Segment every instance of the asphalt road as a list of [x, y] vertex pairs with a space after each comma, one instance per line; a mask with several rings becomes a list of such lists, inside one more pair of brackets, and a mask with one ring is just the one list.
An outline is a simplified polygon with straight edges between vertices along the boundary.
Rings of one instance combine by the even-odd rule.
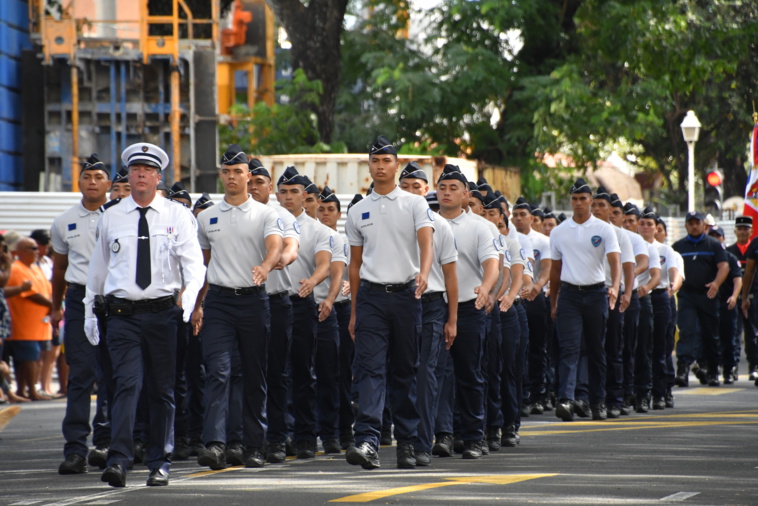
[[99, 481], [99, 469], [79, 476], [59, 476], [56, 469], [62, 458], [63, 439], [59, 431], [66, 400], [24, 404], [16, 415], [0, 412], [0, 419], [12, 418], [0, 434], [0, 505], [140, 504], [149, 505], [211, 504], [215, 505], [256, 504], [308, 505], [333, 502], [387, 504], [641, 504], [758, 504], [758, 389], [744, 377], [733, 386], [676, 389], [676, 408], [602, 422], [582, 421], [563, 423], [550, 413], [523, 419], [521, 446], [497, 451], [476, 461], [434, 458], [432, 467], [409, 470], [396, 470], [394, 446], [380, 449], [382, 468], [370, 472], [348, 465], [342, 457], [317, 456], [313, 461], [292, 460], [260, 469], [233, 468], [214, 472], [198, 466], [193, 460], [173, 464], [170, 487], [146, 488], [147, 469], [139, 465], [129, 474], [125, 489], [113, 489]]

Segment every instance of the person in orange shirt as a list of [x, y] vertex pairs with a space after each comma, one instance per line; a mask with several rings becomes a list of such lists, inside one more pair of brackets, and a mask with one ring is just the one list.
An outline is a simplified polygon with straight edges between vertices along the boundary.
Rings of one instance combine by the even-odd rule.
[[51, 295], [51, 284], [36, 264], [38, 247], [32, 238], [21, 238], [15, 246], [16, 261], [12, 264], [7, 288], [23, 285], [25, 281], [31, 281], [31, 289], [9, 298], [8, 302], [11, 318], [11, 335], [8, 341], [13, 358], [18, 386], [17, 395], [34, 400], [49, 400], [50, 396], [44, 396], [37, 392], [35, 385], [39, 375], [40, 343], [50, 341], [52, 337], [52, 328], [50, 323]]

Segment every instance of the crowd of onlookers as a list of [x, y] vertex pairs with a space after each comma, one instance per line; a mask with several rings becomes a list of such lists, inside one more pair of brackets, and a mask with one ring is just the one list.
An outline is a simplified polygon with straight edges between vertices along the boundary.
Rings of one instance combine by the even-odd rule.
[[[68, 369], [64, 356], [62, 328], [53, 328], [50, 316], [51, 309], [53, 264], [50, 254], [50, 234], [45, 230], [35, 230], [26, 238], [13, 231], [3, 231], [0, 236], [0, 315], [0, 404], [50, 400], [66, 396]], [[13, 356], [16, 389], [11, 388], [10, 356]], [[53, 387], [53, 378], [56, 367], [59, 390]]]

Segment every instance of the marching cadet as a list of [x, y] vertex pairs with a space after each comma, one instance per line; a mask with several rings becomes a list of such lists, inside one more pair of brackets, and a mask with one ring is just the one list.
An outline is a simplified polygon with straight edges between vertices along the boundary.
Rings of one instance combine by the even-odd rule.
[[123, 167], [114, 175], [110, 189], [109, 201], [110, 200], [127, 198], [131, 193], [131, 187], [128, 180], [128, 168]]
[[[719, 334], [721, 345], [721, 365], [725, 384], [731, 384], [735, 381], [732, 377], [739, 359], [739, 353], [735, 354], [735, 348], [739, 349], [735, 342], [738, 338], [737, 332], [737, 324], [738, 310], [736, 306], [742, 286], [742, 274], [737, 257], [727, 250], [726, 254], [729, 265], [729, 274], [719, 290], [720, 307], [719, 322]], [[722, 227], [714, 224], [708, 235], [719, 241], [723, 247], [725, 240], [725, 235]], [[718, 379], [709, 381], [710, 386], [718, 386]]]
[[171, 187], [168, 194], [167, 198], [174, 201], [178, 202], [182, 204], [187, 208], [192, 210], [192, 203], [190, 194], [186, 191], [184, 184], [180, 181], [176, 181]]
[[[653, 310], [653, 327], [652, 338], [644, 352], [647, 356], [646, 364], [650, 364], [649, 370], [645, 371], [645, 381], [640, 383], [643, 389], [637, 393], [638, 399], [648, 399], [652, 393], [652, 409], [657, 410], [665, 409], [666, 405], [665, 397], [667, 393], [665, 373], [666, 363], [665, 351], [671, 316], [671, 308], [669, 294], [669, 280], [678, 275], [676, 264], [673, 251], [669, 246], [655, 241], [655, 233], [658, 219], [658, 215], [650, 208], [646, 207], [643, 211], [639, 220], [638, 232], [644, 240], [655, 247], [653, 255], [659, 259], [660, 271], [658, 283], [649, 291]], [[737, 294], [734, 303], [736, 307]], [[650, 265], [655, 264], [654, 259]]]
[[[605, 394], [606, 369], [604, 343], [605, 331], [608, 309], [616, 305], [621, 278], [620, 249], [616, 235], [612, 227], [592, 216], [590, 212], [592, 194], [589, 186], [580, 177], [571, 188], [571, 203], [573, 215], [551, 233], [551, 247], [552, 261], [550, 283], [551, 289], [556, 295], [552, 302], [551, 314], [556, 321], [559, 343], [558, 386], [556, 415], [565, 421], [573, 420], [574, 408], [574, 399], [578, 368], [582, 347], [587, 354], [590, 404], [593, 420], [606, 419]], [[606, 289], [604, 261], [606, 257], [611, 269], [611, 287]]]
[[533, 248], [533, 271], [535, 280], [529, 289], [523, 295], [529, 330], [528, 363], [528, 376], [529, 380], [527, 387], [530, 393], [530, 410], [532, 414], [543, 414], [546, 393], [547, 335], [548, 328], [547, 323], [548, 317], [544, 294], [544, 288], [549, 280], [551, 260], [549, 239], [535, 228], [534, 224], [537, 220], [541, 228], [542, 220], [533, 215], [534, 210], [523, 197], [519, 197], [513, 207], [511, 215], [511, 222], [518, 232], [527, 236]]
[[[420, 339], [419, 367], [417, 377], [417, 407], [420, 419], [418, 429], [418, 441], [415, 447], [416, 462], [418, 466], [430, 466], [436, 415], [439, 401], [439, 386], [444, 377], [444, 367], [437, 367], [441, 357], [444, 362], [457, 334], [458, 282], [456, 266], [458, 254], [452, 230], [447, 220], [437, 219], [433, 223], [433, 248], [434, 252], [427, 290], [422, 296], [422, 329]], [[401, 173], [399, 179], [400, 188], [410, 193], [424, 197], [428, 195], [428, 182], [427, 175], [416, 162], [410, 162]]]
[[552, 231], [558, 224], [558, 219], [550, 208], [546, 207], [544, 210], [545, 216], [542, 223], [541, 233], [549, 238]]
[[[455, 399], [460, 410], [461, 428], [461, 438], [464, 443], [462, 455], [464, 459], [476, 459], [481, 457], [485, 426], [484, 413], [485, 387], [484, 373], [482, 369], [487, 323], [486, 307], [494, 302], [494, 290], [499, 276], [499, 251], [488, 227], [462, 209], [463, 202], [468, 202], [468, 185], [465, 177], [457, 166], [446, 165], [437, 183], [437, 195], [440, 206], [440, 214], [451, 226], [458, 249], [457, 269], [459, 282], [458, 303], [458, 333], [454, 344], [450, 349], [455, 379]], [[440, 400], [440, 408], [445, 404]]]
[[544, 211], [536, 204], [530, 204], [531, 214], [533, 218], [531, 226], [535, 232], [541, 233], [542, 225], [545, 215]]
[[266, 283], [271, 315], [270, 337], [267, 365], [267, 419], [268, 423], [266, 460], [270, 463], [283, 463], [286, 458], [286, 442], [288, 437], [287, 414], [289, 373], [288, 368], [292, 337], [293, 310], [289, 293], [292, 287], [288, 266], [297, 258], [299, 246], [300, 226], [291, 212], [269, 199], [274, 190], [270, 173], [256, 157], [248, 161], [248, 169], [251, 176], [248, 182], [248, 191], [254, 200], [271, 208], [277, 213], [279, 226], [283, 233], [283, 249], [279, 262], [274, 270], [270, 272]]
[[193, 215], [197, 218], [198, 214], [204, 210], [214, 205], [214, 203], [208, 193], [203, 193], [197, 200], [192, 208]]
[[[632, 244], [628, 232], [612, 224], [620, 247], [620, 258], [622, 270], [620, 289], [622, 294], [614, 307], [610, 308], [606, 328], [605, 344], [606, 360], [606, 402], [608, 418], [619, 418], [624, 399], [623, 337], [624, 321], [624, 315], [631, 301], [634, 284], [634, 271], [635, 261]], [[594, 217], [610, 224], [610, 215], [612, 208], [612, 197], [604, 187], [600, 186], [594, 195], [591, 210]], [[606, 258], [605, 262], [606, 288], [611, 288], [612, 280], [610, 265]]]
[[380, 467], [378, 448], [388, 379], [397, 446], [397, 467], [402, 468], [415, 468], [414, 445], [417, 441], [419, 416], [416, 405], [416, 377], [422, 313], [421, 298], [427, 288], [433, 255], [433, 228], [434, 215], [424, 198], [403, 191], [394, 183], [399, 166], [396, 149], [385, 137], [379, 136], [370, 148], [368, 164], [374, 187], [370, 195], [353, 206], [347, 217], [346, 230], [351, 249], [349, 272], [352, 298], [350, 330], [355, 342], [354, 379], [358, 392], [359, 406], [355, 427], [356, 446], [349, 447], [346, 456], [347, 462], [368, 469]]
[[316, 386], [319, 435], [325, 454], [341, 454], [339, 418], [340, 408], [340, 330], [334, 303], [342, 291], [342, 282], [347, 260], [347, 244], [336, 230], [337, 222], [341, 214], [341, 205], [339, 200], [329, 187], [325, 186], [319, 197], [317, 216], [320, 223], [329, 229], [330, 235], [331, 260], [329, 277], [317, 285], [313, 290], [315, 301], [318, 306], [318, 324], [315, 367], [317, 381]]
[[306, 213], [304, 207], [305, 189], [309, 182], [292, 167], [287, 168], [277, 182], [278, 189], [277, 198], [281, 205], [295, 217], [297, 226], [300, 230], [300, 241], [297, 259], [288, 268], [292, 282], [289, 293], [293, 308], [292, 343], [290, 354], [292, 399], [294, 422], [294, 444], [297, 457], [302, 459], [315, 458], [317, 421], [316, 406], [316, 383], [315, 364], [319, 310], [313, 294], [314, 288], [329, 276], [331, 263], [333, 241], [331, 231]]
[[[634, 362], [634, 388], [635, 410], [639, 413], [645, 413], [649, 410], [651, 401], [650, 396], [652, 385], [652, 353], [654, 326], [654, 310], [652, 302], [651, 292], [658, 284], [660, 280], [660, 257], [655, 246], [641, 238], [638, 231], [641, 213], [635, 204], [627, 203], [624, 208], [624, 228], [632, 233], [633, 243], [641, 239], [647, 249], [648, 261], [648, 268], [637, 275], [636, 282], [640, 305], [640, 316], [638, 328]], [[663, 314], [659, 313], [659, 325], [667, 325]]]
[[[94, 347], [88, 342], [84, 332], [84, 300], [89, 264], [95, 244], [97, 224], [111, 184], [104, 164], [94, 152], [82, 166], [79, 181], [82, 198], [81, 202], [70, 208], [54, 220], [51, 232], [53, 252], [52, 305], [51, 319], [54, 329], [64, 320], [64, 343], [66, 350], [66, 360], [70, 368], [65, 415], [62, 426], [63, 435], [66, 441], [64, 448], [64, 461], [58, 468], [59, 474], [78, 474], [87, 472], [87, 460], [91, 465], [105, 468], [110, 440], [110, 426], [106, 423], [97, 423], [93, 420], [93, 441], [96, 447], [87, 454], [87, 437], [90, 432], [90, 396], [99, 368], [104, 367], [103, 360], [108, 358], [105, 343]], [[110, 387], [102, 376], [99, 380], [98, 398], [103, 397], [103, 405]], [[65, 293], [65, 316], [61, 307]]]
[[242, 363], [243, 403], [243, 462], [247, 468], [264, 466], [262, 451], [266, 425], [266, 369], [271, 317], [265, 285], [268, 275], [279, 262], [283, 245], [281, 225], [275, 211], [251, 198], [246, 191], [249, 174], [246, 154], [234, 143], [223, 155], [219, 174], [224, 190], [224, 201], [198, 215], [198, 238], [208, 270], [205, 284], [198, 296], [192, 319], [195, 333], [200, 332], [204, 362], [206, 368], [204, 440], [206, 448], [198, 454], [198, 464], [213, 469], [224, 469], [227, 465], [226, 445], [229, 410], [238, 408], [230, 403], [230, 378], [233, 372], [233, 360], [237, 352]]
[[314, 219], [317, 219], [317, 214], [319, 191], [317, 185], [310, 180], [306, 175], [302, 175], [305, 187], [304, 193], [305, 195], [303, 203], [303, 207], [307, 215]]
[[[758, 377], [758, 329], [756, 325], [755, 295], [758, 291], [758, 280], [754, 280], [749, 293], [749, 309], [747, 317], [742, 311], [742, 300], [739, 301], [739, 314], [737, 322], [737, 330], [736, 341], [737, 347], [735, 364], [739, 362], [741, 336], [744, 336], [744, 344], [745, 354], [748, 364], [749, 381], [755, 381]], [[738, 216], [735, 220], [735, 229], [736, 243], [727, 247], [727, 251], [738, 257], [744, 278], [747, 261], [746, 256], [753, 230], [753, 219], [749, 216]], [[737, 381], [736, 371], [732, 380]]]
[[[183, 311], [183, 320], [188, 322], [205, 275], [194, 219], [184, 208], [157, 195], [157, 188], [169, 160], [165, 152], [153, 144], [139, 143], [128, 147], [122, 154], [122, 161], [129, 169], [131, 195], [105, 211], [101, 216], [96, 235], [97, 239], [89, 267], [86, 295], [84, 302], [86, 336], [94, 346], [99, 342], [99, 331], [92, 304], [98, 296], [104, 296], [109, 306], [106, 341], [113, 367], [114, 391], [112, 406], [112, 439], [106, 468], [100, 479], [115, 487], [125, 487], [127, 470], [133, 458], [133, 432], [136, 407], [144, 376], [151, 421], [147, 462], [150, 471], [147, 486], [167, 485], [173, 446], [174, 401], [173, 396], [174, 373], [176, 366], [176, 315]], [[180, 308], [176, 297], [183, 284], [184, 288]]]
[[[720, 243], [706, 234], [703, 215], [695, 210], [687, 214], [685, 224], [688, 235], [674, 243], [673, 249], [681, 254], [684, 260], [684, 268], [685, 278], [678, 296], [678, 315], [679, 337], [676, 347], [677, 363], [676, 384], [681, 387], [688, 386], [689, 369], [692, 363], [700, 358], [705, 358], [704, 363], [699, 366], [707, 368], [707, 379], [718, 378], [718, 370], [720, 359], [718, 328], [719, 304], [718, 295], [719, 289], [728, 275], [729, 267], [725, 253]], [[745, 282], [743, 286], [743, 311], [749, 292], [745, 285], [749, 286], [753, 279], [749, 276], [750, 262], [749, 259]], [[703, 357], [699, 357], [701, 349]]]

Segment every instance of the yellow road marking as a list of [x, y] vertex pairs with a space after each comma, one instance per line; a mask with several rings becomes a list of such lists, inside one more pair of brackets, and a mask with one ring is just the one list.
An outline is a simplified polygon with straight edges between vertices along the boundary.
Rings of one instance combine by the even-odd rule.
[[677, 391], [677, 395], [699, 395], [714, 396], [728, 394], [744, 390], [744, 388], [709, 388], [697, 387], [692, 389]]
[[11, 406], [0, 411], [0, 431], [4, 429], [8, 424], [20, 411], [20, 406]]
[[244, 468], [244, 466], [233, 466], [224, 469], [218, 470], [209, 470], [191, 474], [186, 476], [186, 478], [193, 478], [207, 476], [227, 472]]
[[503, 475], [468, 477], [460, 477], [446, 478], [447, 481], [394, 488], [349, 496], [329, 501], [330, 502], [368, 502], [392, 496], [427, 490], [455, 485], [479, 483], [505, 485], [539, 478], [555, 476], [557, 474], [532, 474], [530, 475]]
[[688, 422], [662, 423], [655, 425], [627, 426], [619, 427], [610, 427], [594, 429], [574, 430], [546, 430], [546, 431], [530, 429], [525, 429], [519, 432], [520, 435], [525, 436], [557, 435], [562, 434], [588, 433], [592, 432], [611, 431], [636, 430], [649, 429], [672, 428], [724, 425], [739, 425], [758, 424], [758, 421], [703, 421], [699, 422]]

